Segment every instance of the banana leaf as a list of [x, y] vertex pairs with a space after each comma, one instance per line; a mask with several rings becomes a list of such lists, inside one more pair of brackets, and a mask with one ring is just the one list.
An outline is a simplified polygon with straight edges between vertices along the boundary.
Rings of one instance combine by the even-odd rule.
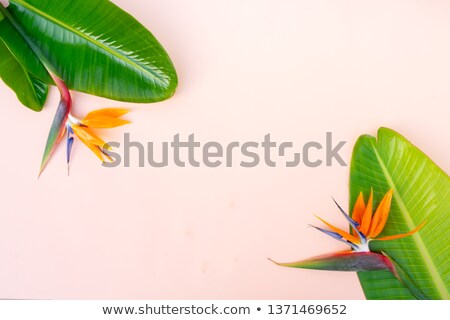
[[[164, 49], [150, 32], [130, 15], [119, 8], [108, 0], [60, 0], [56, 1], [34, 0], [11, 0], [8, 10], [36, 45], [54, 69], [52, 71], [64, 81], [70, 89], [121, 101], [138, 102], [152, 102], [164, 100], [172, 96], [177, 86], [177, 76], [171, 60]], [[22, 46], [14, 49], [22, 52], [22, 56], [29, 54], [28, 49]], [[49, 78], [43, 79], [41, 74], [38, 79], [51, 84]]]
[[5, 83], [15, 92], [19, 100], [22, 104], [35, 111], [41, 111], [46, 101], [48, 90], [48, 84], [52, 84], [52, 80], [41, 62], [10, 22], [0, 11], [0, 55], [2, 58], [0, 61], [0, 76]]
[[[394, 189], [394, 194], [389, 219], [381, 236], [404, 233], [412, 229], [427, 218], [427, 223], [421, 230], [412, 236], [396, 240], [370, 243], [371, 250], [385, 253], [396, 262], [424, 295], [424, 299], [449, 299], [450, 275], [450, 259], [448, 231], [450, 227], [450, 178], [434, 162], [402, 136], [390, 129], [380, 128], [377, 138], [367, 135], [360, 137], [354, 148], [350, 171], [350, 209], [354, 205], [360, 191], [364, 191], [366, 200], [372, 187], [375, 191], [374, 198], [379, 203], [387, 190]], [[416, 297], [388, 271], [358, 272], [359, 279], [367, 299], [416, 299]]]
[[34, 53], [25, 40], [6, 17], [4, 20], [0, 22], [0, 37], [22, 66], [26, 70], [33, 76], [38, 79], [48, 84], [53, 84], [53, 81], [41, 61]]
[[[48, 90], [48, 85], [30, 74], [24, 66], [18, 60], [9, 49], [0, 37], [0, 77], [16, 94], [19, 100], [22, 104], [35, 111], [41, 111], [47, 98]], [[0, 23], [0, 29], [1, 27], [2, 23]]]

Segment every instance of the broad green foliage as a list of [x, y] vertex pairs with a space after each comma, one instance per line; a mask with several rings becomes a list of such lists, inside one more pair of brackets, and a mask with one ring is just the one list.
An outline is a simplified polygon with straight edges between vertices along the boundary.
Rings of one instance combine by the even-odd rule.
[[39, 59], [34, 53], [25, 40], [20, 34], [7, 19], [0, 22], [0, 38], [6, 45], [23, 67], [26, 70], [35, 77], [44, 82], [49, 84], [53, 84], [52, 80], [45, 68]]
[[[91, 0], [87, 1], [61, 0], [56, 1], [38, 0], [11, 0], [8, 10], [21, 26], [48, 61], [53, 70], [71, 89], [117, 100], [135, 102], [154, 102], [166, 99], [172, 96], [177, 86], [177, 75], [172, 63], [166, 52], [153, 35], [135, 19], [108, 0]], [[23, 39], [9, 24], [3, 31], [3, 36], [10, 49], [29, 73], [46, 83], [53, 83], [40, 63], [36, 64], [36, 57]], [[25, 89], [15, 87], [16, 93]]]
[[[371, 241], [371, 250], [384, 252], [398, 264], [417, 286], [427, 299], [449, 299], [450, 276], [449, 243], [448, 231], [450, 227], [450, 178], [435, 163], [403, 137], [390, 129], [380, 128], [377, 138], [367, 135], [361, 136], [354, 147], [350, 177], [350, 208], [352, 208], [360, 191], [363, 191], [366, 199], [373, 187], [375, 201], [379, 202], [385, 193], [390, 189], [394, 190], [391, 212], [384, 230], [380, 236], [403, 233], [412, 229], [427, 219], [426, 225], [418, 232], [412, 236], [397, 240], [380, 242]], [[360, 272], [359, 277], [367, 299], [416, 299], [389, 271], [374, 271], [372, 272]]]
[[[44, 104], [48, 93], [48, 85], [27, 72], [26, 68], [18, 60], [9, 49], [0, 37], [0, 76], [7, 85], [16, 92], [16, 94], [21, 103], [33, 110], [38, 111], [42, 110]], [[0, 24], [0, 28], [7, 21], [3, 20]]]

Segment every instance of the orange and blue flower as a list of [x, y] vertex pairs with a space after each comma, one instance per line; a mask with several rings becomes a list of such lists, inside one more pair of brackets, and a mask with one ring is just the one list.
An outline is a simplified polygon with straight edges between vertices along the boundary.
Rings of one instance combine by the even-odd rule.
[[328, 230], [314, 226], [313, 227], [322, 232], [336, 239], [349, 245], [353, 251], [360, 252], [370, 252], [369, 242], [374, 240], [381, 241], [393, 240], [409, 236], [417, 232], [425, 225], [426, 220], [414, 229], [406, 233], [382, 237], [378, 237], [383, 230], [387, 222], [390, 210], [393, 194], [393, 190], [389, 190], [385, 195], [373, 214], [373, 189], [371, 191], [367, 204], [364, 201], [364, 195], [360, 193], [354, 206], [351, 217], [335, 202], [341, 212], [350, 224], [351, 232], [347, 232], [332, 225], [319, 217], [320, 220], [332, 230]]
[[90, 112], [82, 121], [70, 114], [69, 115], [66, 124], [68, 137], [67, 138], [67, 162], [70, 163], [70, 157], [73, 140], [73, 135], [79, 138], [102, 162], [106, 160], [112, 161], [111, 157], [104, 150], [111, 150], [110, 146], [93, 132], [92, 129], [103, 129], [116, 127], [131, 123], [127, 120], [119, 118], [130, 111], [126, 109], [116, 108], [107, 108]]
[[68, 167], [70, 163], [71, 154], [75, 136], [82, 142], [102, 161], [113, 161], [107, 153], [111, 148], [108, 144], [94, 133], [93, 129], [101, 129], [112, 128], [124, 125], [131, 122], [120, 118], [129, 112], [129, 110], [120, 108], [110, 108], [102, 109], [90, 112], [81, 120], [75, 117], [71, 112], [72, 101], [70, 93], [64, 82], [53, 74], [51, 75], [61, 94], [61, 99], [49, 133], [42, 161], [39, 176], [43, 172], [52, 154], [63, 137], [67, 135], [67, 150], [66, 154]]
[[426, 221], [423, 222], [411, 231], [401, 234], [379, 237], [387, 224], [393, 195], [393, 190], [388, 191], [385, 195], [375, 211], [373, 213], [373, 191], [372, 189], [367, 203], [366, 204], [362, 193], [360, 193], [354, 206], [351, 217], [335, 202], [341, 212], [349, 223], [350, 227], [350, 233], [338, 228], [318, 217], [329, 229], [313, 226], [316, 229], [337, 240], [350, 246], [351, 250], [318, 256], [308, 259], [290, 263], [279, 263], [269, 259], [278, 265], [288, 267], [308, 269], [339, 271], [369, 271], [388, 270], [418, 298], [424, 298], [425, 296], [410, 277], [404, 272], [396, 262], [383, 252], [380, 253], [371, 251], [369, 245], [370, 241], [385, 241], [398, 239], [409, 236], [417, 232], [425, 225]]

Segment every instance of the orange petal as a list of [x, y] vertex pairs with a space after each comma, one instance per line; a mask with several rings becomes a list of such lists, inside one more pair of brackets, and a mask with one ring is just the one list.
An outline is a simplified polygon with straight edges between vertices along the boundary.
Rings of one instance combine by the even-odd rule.
[[97, 156], [103, 163], [105, 160], [105, 158], [110, 161], [112, 161], [112, 158], [102, 150], [99, 146], [91, 144], [87, 141], [81, 138], [79, 139]]
[[352, 243], [356, 244], [360, 243], [360, 239], [334, 226], [317, 216], [316, 217], [329, 227], [332, 230], [337, 233], [341, 236], [348, 241], [352, 242]]
[[365, 206], [366, 208], [364, 201], [364, 197], [362, 192], [361, 191], [354, 206], [351, 218], [356, 221], [359, 225], [361, 223], [363, 215], [365, 211]]
[[73, 125], [72, 128], [76, 136], [87, 143], [84, 144], [90, 144], [98, 146], [101, 148], [105, 148], [105, 149], [109, 150], [112, 148], [90, 130], [86, 127], [75, 125]]
[[104, 149], [110, 150], [112, 148], [102, 140], [86, 127], [79, 126], [75, 124], [72, 128], [75, 134], [94, 154], [103, 162], [105, 158], [110, 161], [113, 159], [102, 150]]
[[373, 189], [371, 189], [370, 197], [369, 198], [362, 220], [361, 225], [359, 229], [364, 235], [367, 235], [368, 232], [371, 224], [372, 216], [373, 196]]
[[124, 125], [130, 123], [130, 121], [117, 118], [108, 116], [100, 116], [91, 118], [82, 121], [83, 125], [84, 125], [91, 128], [112, 128]]
[[103, 109], [95, 110], [87, 114], [84, 120], [89, 120], [98, 117], [104, 116], [116, 118], [120, 117], [128, 113], [129, 111], [128, 109], [116, 108], [107, 108]]
[[373, 240], [385, 241], [397, 239], [405, 237], [412, 235], [418, 231], [425, 225], [427, 221], [425, 219], [421, 224], [414, 229], [406, 233], [402, 234], [395, 235], [383, 237], [382, 238], [372, 239]]
[[[80, 140], [81, 141], [103, 162], [104, 161], [103, 156], [103, 154], [97, 145], [91, 143], [89, 139], [84, 135], [78, 135], [77, 133], [77, 136]], [[74, 126], [73, 129], [75, 129]], [[76, 132], [76, 130], [73, 131]]]
[[389, 215], [393, 192], [391, 188], [385, 195], [379, 205], [373, 217], [371, 225], [369, 232], [367, 236], [371, 238], [374, 238], [380, 234], [384, 228]]
[[100, 149], [98, 146], [87, 143], [81, 139], [80, 140], [97, 156], [100, 160], [100, 161], [104, 162], [104, 157], [103, 159], [104, 154]]

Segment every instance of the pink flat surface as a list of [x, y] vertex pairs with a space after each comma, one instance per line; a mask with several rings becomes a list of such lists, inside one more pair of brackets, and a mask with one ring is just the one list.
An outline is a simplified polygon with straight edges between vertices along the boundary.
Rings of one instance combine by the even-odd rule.
[[[70, 178], [66, 172], [64, 148], [60, 148], [39, 181], [37, 175], [44, 145], [58, 100], [58, 92], [53, 89], [44, 112], [35, 113], [21, 106], [11, 91], [0, 82], [0, 94], [2, 107], [0, 177], [0, 298], [119, 299], [363, 299], [363, 294], [355, 273], [336, 273], [280, 268], [269, 262], [267, 257], [282, 261], [290, 261], [347, 248], [306, 226], [317, 221], [312, 214], [318, 214], [341, 227], [346, 226], [331, 200], [332, 195], [346, 207], [348, 199], [348, 167], [288, 168], [191, 168], [139, 168], [136, 162], [129, 168], [105, 169], [81, 143], [76, 142]], [[178, 133], [185, 137], [193, 132], [200, 142], [260, 141], [267, 132], [278, 142], [289, 141], [300, 147], [310, 140], [324, 141], [326, 131], [332, 131], [336, 140], [348, 140], [341, 155], [349, 162], [353, 143], [363, 133], [375, 134], [378, 127], [387, 126], [399, 131], [425, 152], [446, 171], [450, 171], [449, 125], [450, 113], [450, 3], [446, 1], [250, 1], [171, 0], [161, 1], [113, 0], [151, 30], [169, 52], [179, 73], [180, 85], [176, 95], [168, 101], [150, 105], [135, 105], [74, 93], [76, 115], [81, 116], [94, 108], [126, 106], [134, 110], [128, 117], [134, 124], [103, 133], [104, 139], [121, 141], [124, 132], [130, 132], [132, 139], [143, 143], [169, 141]]]

